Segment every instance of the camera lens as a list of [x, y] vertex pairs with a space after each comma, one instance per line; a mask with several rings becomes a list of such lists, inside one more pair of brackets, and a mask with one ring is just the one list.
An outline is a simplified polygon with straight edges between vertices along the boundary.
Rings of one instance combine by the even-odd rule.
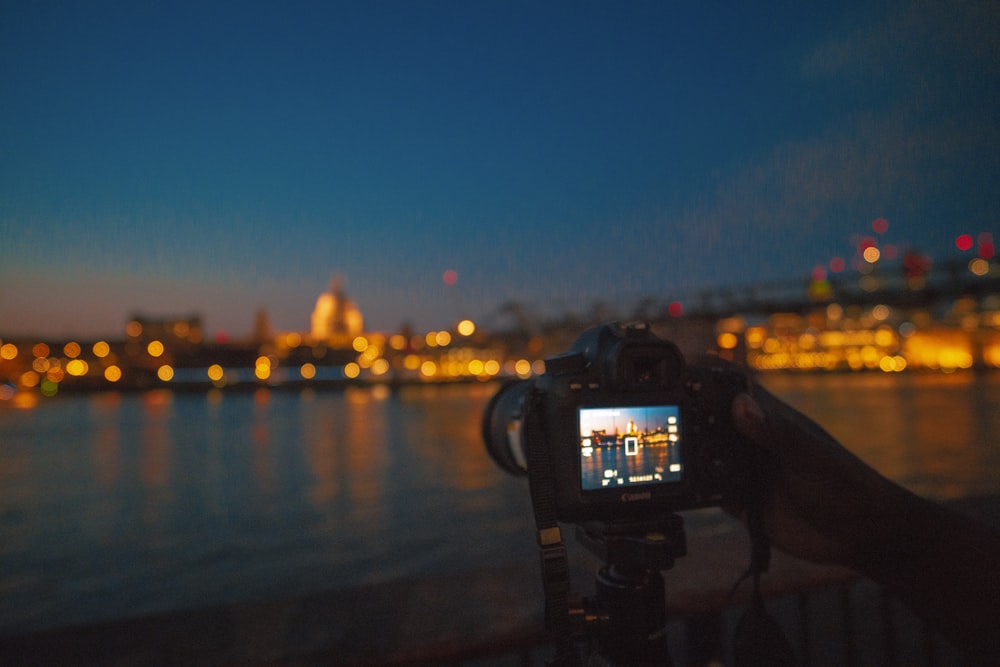
[[532, 385], [530, 381], [524, 380], [504, 384], [491, 399], [484, 412], [482, 427], [483, 439], [488, 453], [501, 468], [512, 474], [522, 476], [527, 474], [527, 465], [524, 447], [524, 433], [523, 424], [524, 402], [530, 391]]

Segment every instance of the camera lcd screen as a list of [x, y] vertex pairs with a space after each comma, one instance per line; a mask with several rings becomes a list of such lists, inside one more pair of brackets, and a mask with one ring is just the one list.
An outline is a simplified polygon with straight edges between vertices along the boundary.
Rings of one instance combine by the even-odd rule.
[[654, 484], [667, 484], [682, 481], [684, 473], [680, 454], [680, 411], [677, 405], [656, 405], [650, 406], [598, 407], [579, 409], [579, 435], [581, 488], [586, 491], [617, 487]]

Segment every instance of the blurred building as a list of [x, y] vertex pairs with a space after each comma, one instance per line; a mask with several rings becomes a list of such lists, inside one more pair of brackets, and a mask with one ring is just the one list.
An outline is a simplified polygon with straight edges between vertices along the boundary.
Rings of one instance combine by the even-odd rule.
[[362, 313], [354, 302], [345, 295], [340, 278], [334, 278], [331, 282], [329, 289], [318, 297], [311, 319], [311, 337], [318, 342], [342, 339], [350, 340], [362, 334], [364, 330]]

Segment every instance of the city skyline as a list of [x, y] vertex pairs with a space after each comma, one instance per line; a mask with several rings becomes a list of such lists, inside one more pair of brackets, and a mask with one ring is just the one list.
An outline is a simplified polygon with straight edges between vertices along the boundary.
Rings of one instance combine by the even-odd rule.
[[86, 8], [6, 7], [0, 11], [0, 81], [6, 93], [0, 125], [0, 335], [114, 336], [134, 312], [166, 316], [200, 312], [209, 333], [248, 334], [262, 308], [276, 330], [305, 330], [316, 297], [337, 272], [373, 330], [444, 328], [465, 317], [480, 318], [509, 300], [569, 311], [598, 300], [613, 303], [691, 293], [702, 288], [803, 278], [838, 257], [849, 263], [877, 219], [889, 221], [879, 241], [940, 257], [954, 252], [958, 235], [998, 234], [1000, 12], [993, 3], [917, 2], [874, 9], [862, 3], [823, 9], [797, 6], [673, 8], [650, 2], [618, 7], [572, 3], [318, 5], [123, 6], [100, 3]]

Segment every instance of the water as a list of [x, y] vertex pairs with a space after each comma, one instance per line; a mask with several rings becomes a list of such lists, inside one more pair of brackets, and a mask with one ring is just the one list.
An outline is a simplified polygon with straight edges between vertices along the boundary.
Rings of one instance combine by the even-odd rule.
[[[33, 410], [0, 409], [0, 634], [249, 600], [304, 594], [378, 582], [536, 560], [526, 482], [503, 474], [485, 454], [478, 430], [482, 412], [495, 385], [408, 388], [392, 394], [384, 389], [319, 392], [93, 394], [43, 401]], [[813, 416], [865, 460], [918, 493], [940, 499], [1000, 492], [1000, 447], [993, 438], [1000, 430], [1000, 375], [947, 375], [766, 376], [765, 383], [776, 393]]]

